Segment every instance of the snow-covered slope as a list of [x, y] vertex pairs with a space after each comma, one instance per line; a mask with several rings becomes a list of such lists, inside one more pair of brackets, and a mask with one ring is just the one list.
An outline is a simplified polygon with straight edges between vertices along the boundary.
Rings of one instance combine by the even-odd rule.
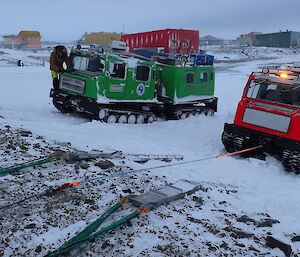
[[[0, 211], [1, 234], [0, 239], [0, 256], [42, 256], [61, 245], [67, 239], [96, 218], [107, 208], [118, 201], [119, 194], [126, 195], [129, 189], [136, 194], [164, 184], [186, 179], [203, 182], [204, 190], [186, 198], [162, 207], [133, 221], [131, 226], [115, 232], [86, 245], [72, 252], [72, 256], [158, 256], [222, 256], [226, 253], [230, 256], [283, 256], [281, 250], [266, 248], [264, 238], [269, 234], [291, 245], [294, 251], [300, 253], [300, 243], [291, 243], [290, 238], [300, 233], [299, 220], [300, 207], [297, 203], [299, 199], [300, 176], [285, 172], [281, 164], [272, 157], [267, 157], [266, 161], [233, 157], [226, 157], [185, 165], [153, 170], [135, 175], [89, 184], [70, 190], [56, 197], [38, 200], [32, 199], [22, 205]], [[258, 51], [275, 59], [269, 60], [258, 58], [246, 62], [216, 63], [217, 70], [215, 95], [219, 97], [218, 113], [213, 117], [200, 116], [176, 121], [165, 121], [141, 125], [119, 124], [107, 124], [96, 121], [90, 122], [82, 117], [61, 114], [52, 106], [49, 92], [52, 83], [48, 63], [44, 66], [4, 67], [0, 65], [0, 115], [5, 118], [0, 118], [0, 139], [1, 166], [6, 166], [52, 152], [56, 148], [67, 150], [120, 150], [126, 153], [179, 154], [184, 156], [184, 160], [191, 160], [223, 153], [224, 149], [220, 139], [224, 123], [233, 121], [236, 107], [249, 74], [262, 65], [299, 62], [300, 54], [287, 50], [284, 54], [278, 53], [278, 49], [251, 48], [250, 52]], [[14, 199], [46, 189], [48, 185], [57, 185], [101, 174], [108, 174], [127, 166], [134, 169], [160, 165], [161, 161], [150, 161], [143, 164], [137, 163], [129, 159], [123, 160], [111, 160], [116, 166], [110, 170], [103, 170], [91, 163], [84, 167], [79, 165], [61, 163], [44, 165], [40, 168], [30, 169], [11, 175], [0, 177], [1, 206]], [[3, 49], [7, 57], [27, 60], [29, 53]], [[29, 130], [34, 134], [24, 134], [16, 129]], [[61, 142], [71, 142], [70, 146]], [[227, 54], [235, 55], [233, 50]]]
[[291, 48], [290, 49], [286, 48], [281, 48], [259, 47], [251, 47], [239, 46], [224, 45], [220, 46], [204, 46], [200, 48], [215, 56], [215, 60], [218, 62], [246, 61], [250, 61], [256, 59], [268, 59], [279, 58], [287, 56], [296, 55], [300, 54], [299, 49]]

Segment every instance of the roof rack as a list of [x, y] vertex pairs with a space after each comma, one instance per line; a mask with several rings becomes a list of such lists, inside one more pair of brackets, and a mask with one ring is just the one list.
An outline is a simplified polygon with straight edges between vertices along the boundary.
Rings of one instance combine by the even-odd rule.
[[279, 66], [269, 66], [263, 67], [261, 71], [259, 72], [254, 72], [253, 75], [254, 75], [256, 79], [261, 79], [266, 80], [277, 83], [292, 85], [300, 85], [300, 68], [298, 72], [297, 69], [298, 67], [294, 66], [286, 65], [283, 65]]
[[300, 74], [300, 63], [298, 64], [293, 64], [279, 65], [275, 65], [265, 66], [261, 67], [263, 71], [267, 69], [267, 70], [277, 72], [289, 72], [293, 73]]

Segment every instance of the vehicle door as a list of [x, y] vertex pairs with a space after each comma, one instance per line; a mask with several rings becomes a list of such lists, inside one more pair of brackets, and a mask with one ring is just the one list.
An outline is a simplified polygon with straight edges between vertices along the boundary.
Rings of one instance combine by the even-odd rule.
[[120, 99], [124, 98], [125, 94], [126, 79], [127, 73], [127, 63], [124, 61], [119, 59], [115, 59], [110, 57], [109, 59], [108, 57], [108, 66], [106, 70], [107, 80], [107, 89], [106, 96], [111, 99]]
[[133, 84], [131, 92], [132, 97], [138, 99], [142, 99], [146, 100], [151, 99], [154, 97], [155, 82], [154, 78], [154, 70], [151, 64], [139, 64], [139, 62], [136, 66], [135, 71], [133, 74]]

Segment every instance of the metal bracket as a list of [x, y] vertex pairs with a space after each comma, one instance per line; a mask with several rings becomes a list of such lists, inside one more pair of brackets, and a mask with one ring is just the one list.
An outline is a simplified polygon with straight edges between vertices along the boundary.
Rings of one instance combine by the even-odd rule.
[[201, 188], [201, 184], [193, 181], [183, 180], [179, 180], [173, 184], [169, 184], [156, 190], [150, 190], [149, 192], [139, 195], [130, 195], [126, 197], [134, 206], [141, 208], [146, 208], [149, 210], [153, 210], [164, 204], [180, 199], [187, 195], [191, 194], [200, 189]]

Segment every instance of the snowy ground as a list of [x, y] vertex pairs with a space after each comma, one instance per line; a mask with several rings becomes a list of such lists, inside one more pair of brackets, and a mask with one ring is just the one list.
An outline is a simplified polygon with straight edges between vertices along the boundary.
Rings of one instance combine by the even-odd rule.
[[[267, 157], [266, 161], [227, 157], [192, 164], [154, 170], [100, 182], [87, 183], [51, 198], [31, 199], [24, 204], [0, 211], [0, 256], [43, 256], [50, 250], [54, 250], [78, 231], [94, 220], [107, 208], [117, 202], [120, 196], [130, 192], [135, 194], [182, 179], [188, 179], [203, 183], [204, 189], [186, 198], [162, 207], [131, 222], [132, 226], [127, 226], [71, 252], [71, 256], [284, 256], [282, 251], [265, 247], [265, 236], [270, 235], [291, 245], [294, 252], [300, 254], [300, 242], [291, 243], [291, 237], [300, 234], [299, 221], [300, 205], [298, 204], [300, 183], [300, 176], [285, 172], [281, 164], [272, 157]], [[244, 59], [236, 49], [227, 49], [225, 55], [217, 49], [207, 49], [209, 53], [216, 54], [216, 59], [223, 60], [221, 56], [228, 56], [232, 61], [225, 61], [216, 64], [216, 86], [215, 95], [219, 97], [219, 110], [215, 117], [194, 117], [184, 120], [160, 122], [141, 125], [117, 124], [107, 124], [96, 121], [90, 122], [84, 118], [61, 114], [52, 106], [49, 94], [51, 79], [48, 62], [45, 67], [36, 65], [20, 67], [5, 65], [0, 56], [0, 116], [0, 150], [2, 167], [48, 154], [57, 149], [70, 151], [77, 149], [88, 151], [95, 149], [105, 151], [120, 150], [126, 153], [165, 154], [176, 154], [183, 155], [185, 160], [191, 160], [223, 153], [224, 149], [220, 139], [224, 123], [233, 121], [235, 110], [248, 76], [254, 70], [263, 65], [299, 62], [300, 53], [291, 49], [247, 48], [248, 57]], [[9, 202], [45, 189], [49, 186], [114, 172], [127, 167], [134, 169], [166, 164], [156, 160], [149, 161], [144, 164], [137, 163], [129, 158], [112, 160], [114, 166], [108, 169], [101, 169], [93, 162], [77, 164], [67, 164], [60, 162], [0, 177], [1, 207]], [[32, 53], [1, 49], [7, 58], [31, 60]], [[126, 207], [122, 215], [129, 213], [133, 208]], [[36, 53], [38, 57], [46, 54]]]

